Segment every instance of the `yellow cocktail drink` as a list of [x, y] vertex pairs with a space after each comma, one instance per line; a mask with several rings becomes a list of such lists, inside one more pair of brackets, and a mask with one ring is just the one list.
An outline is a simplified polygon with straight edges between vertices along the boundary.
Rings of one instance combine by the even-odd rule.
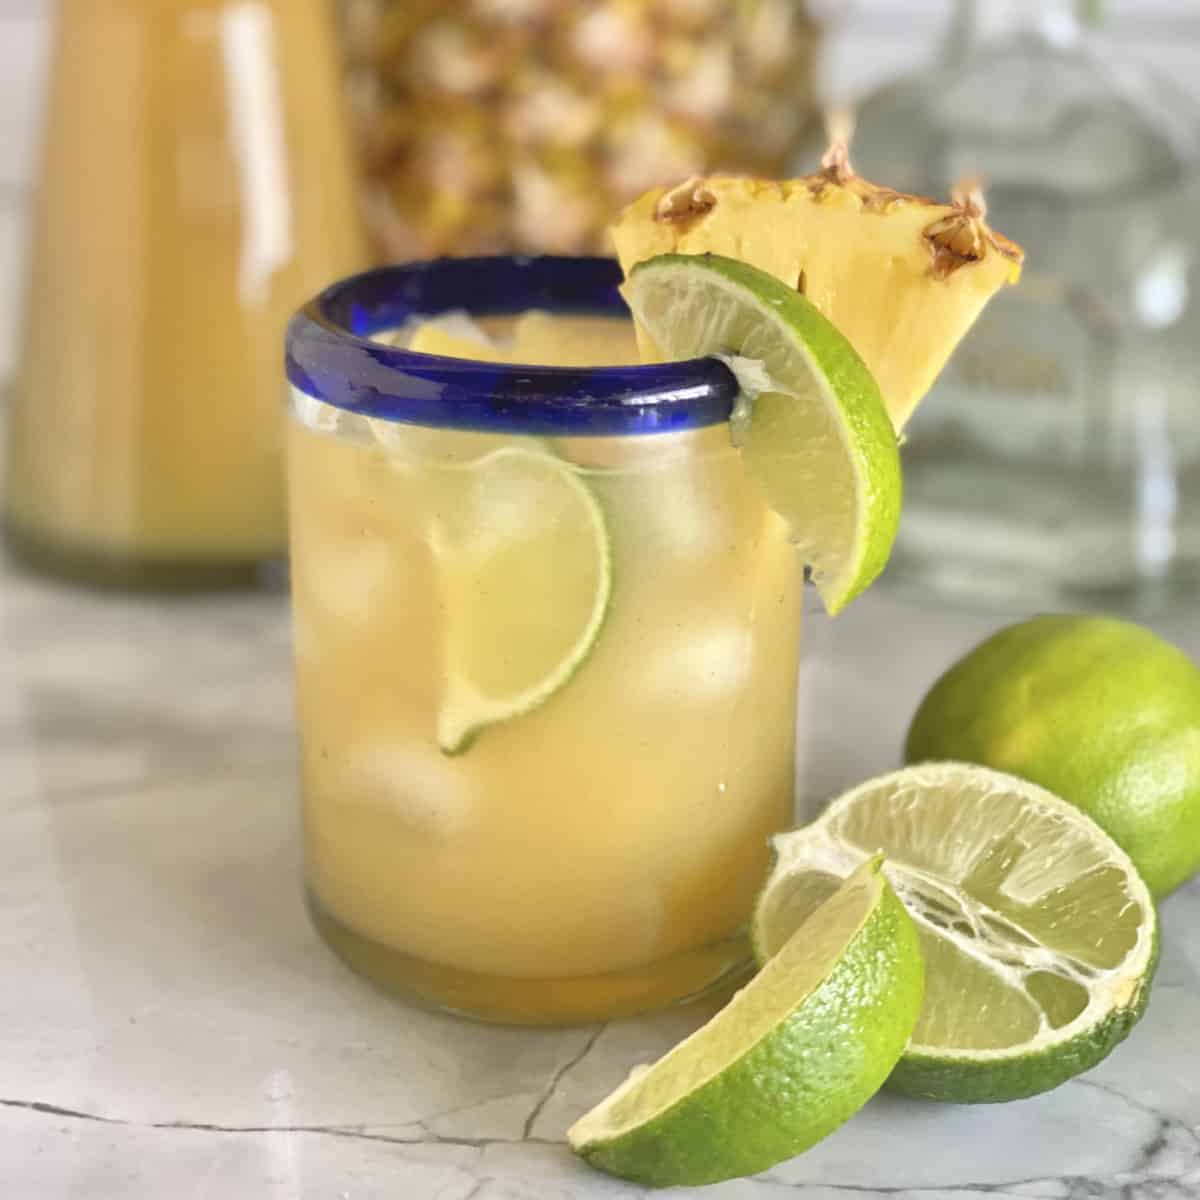
[[[336, 403], [363, 394], [335, 387], [322, 344], [304, 372], [294, 324], [291, 373], [296, 397], [289, 449], [295, 635], [309, 888], [319, 927], [352, 965], [390, 987], [434, 1004], [492, 1019], [534, 1023], [596, 1019], [682, 999], [738, 972], [747, 958], [741, 930], [768, 863], [767, 836], [791, 822], [801, 569], [782, 523], [747, 479], [714, 395], [692, 378], [697, 399], [679, 398], [661, 380], [709, 369], [692, 363], [624, 370], [656, 384], [650, 393], [588, 427], [571, 406], [582, 389], [602, 408], [607, 371], [542, 370], [537, 397], [466, 429], [409, 419], [439, 376], [495, 377], [491, 398], [523, 391], [522, 370], [376, 348], [324, 328], [329, 345], [355, 343], [359, 360], [345, 378], [365, 372], [378, 397], [386, 365], [405, 394], [357, 411]], [[548, 347], [579, 346], [580, 326], [566, 317], [542, 321]], [[692, 403], [674, 429], [646, 429], [651, 409]], [[610, 360], [629, 328], [594, 329], [598, 360]]]

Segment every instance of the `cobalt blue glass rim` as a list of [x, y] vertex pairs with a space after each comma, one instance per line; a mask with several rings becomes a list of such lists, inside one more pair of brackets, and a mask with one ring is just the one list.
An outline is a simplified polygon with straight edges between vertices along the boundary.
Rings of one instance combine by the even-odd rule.
[[286, 369], [289, 382], [307, 395], [341, 409], [384, 420], [435, 427], [535, 435], [627, 435], [665, 433], [727, 422], [737, 396], [736, 378], [716, 357], [662, 364], [573, 368], [488, 363], [417, 353], [370, 340], [373, 334], [400, 326], [411, 317], [462, 309], [475, 316], [515, 315], [533, 308], [580, 315], [629, 316], [618, 288], [623, 276], [615, 260], [599, 257], [499, 256], [439, 259], [380, 268], [335, 283], [303, 307], [290, 321], [286, 339]]

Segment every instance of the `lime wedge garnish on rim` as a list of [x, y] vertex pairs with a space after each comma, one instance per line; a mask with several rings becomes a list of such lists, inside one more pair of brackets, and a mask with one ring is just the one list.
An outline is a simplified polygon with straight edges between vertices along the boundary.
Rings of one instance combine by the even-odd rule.
[[886, 856], [885, 873], [919, 929], [926, 966], [926, 1000], [913, 1039], [889, 1084], [909, 1094], [956, 1102], [1008, 1100], [1046, 1091], [1098, 1063], [1123, 1039], [1145, 1008], [1157, 955], [1157, 919], [1151, 896], [1127, 855], [1086, 814], [1034, 784], [982, 767], [956, 763], [933, 763], [909, 768], [866, 782], [834, 801], [814, 824], [775, 838], [777, 862], [757, 905], [753, 933], [757, 958], [770, 963], [815, 905], [862, 861], [882, 851]]
[[873, 860], [863, 865], [812, 916], [758, 974], [712, 1020], [649, 1068], [636, 1069], [627, 1081], [573, 1126], [568, 1135], [572, 1148], [598, 1169], [653, 1186], [699, 1185], [759, 1172], [808, 1148], [852, 1116], [882, 1084], [906, 1045], [921, 1005], [923, 972], [915, 928]]
[[762, 487], [770, 506], [784, 518], [829, 612], [836, 613], [870, 584], [886, 563], [898, 528], [902, 478], [894, 430], [874, 378], [846, 339], [806, 298], [771, 275], [739, 261], [716, 255], [666, 254], [641, 262], [631, 270], [624, 292], [638, 324], [667, 358], [679, 359], [716, 354], [740, 356], [762, 366], [738, 375], [755, 383], [748, 416], [738, 438], [749, 475]]
[[444, 614], [444, 691], [437, 732], [440, 748], [450, 754], [463, 752], [482, 728], [534, 711], [567, 683], [590, 653], [605, 618], [612, 587], [612, 563], [604, 516], [593, 493], [569, 464], [547, 453], [510, 445], [472, 462], [428, 468], [422, 487], [430, 497], [433, 517], [431, 536]]

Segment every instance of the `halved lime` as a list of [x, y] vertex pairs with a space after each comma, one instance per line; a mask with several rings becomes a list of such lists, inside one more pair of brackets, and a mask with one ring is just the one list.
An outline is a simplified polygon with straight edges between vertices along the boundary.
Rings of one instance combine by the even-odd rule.
[[751, 477], [762, 488], [770, 506], [784, 518], [830, 614], [837, 612], [868, 586], [885, 566], [896, 534], [901, 502], [901, 473], [895, 433], [874, 378], [848, 341], [803, 295], [758, 268], [723, 256], [666, 254], [635, 265], [625, 285], [625, 294], [639, 326], [667, 357], [678, 359], [715, 354], [735, 355], [758, 364], [737, 372], [745, 388], [733, 430]]
[[594, 495], [570, 464], [538, 450], [509, 445], [470, 463], [426, 468], [421, 485], [432, 510], [431, 544], [436, 559], [444, 616], [445, 687], [437, 732], [440, 748], [448, 754], [462, 753], [482, 728], [533, 711], [563, 687], [588, 656], [605, 618], [612, 589], [611, 551], [604, 516]]
[[573, 1149], [598, 1169], [653, 1186], [698, 1185], [759, 1172], [812, 1146], [856, 1112], [882, 1084], [906, 1045], [922, 1002], [922, 966], [915, 928], [880, 872], [879, 859], [864, 863], [807, 921], [760, 972], [712, 1020], [650, 1067], [636, 1068], [627, 1081], [573, 1125], [567, 1136]]
[[958, 763], [933, 763], [904, 769], [864, 783], [833, 802], [814, 824], [775, 838], [776, 864], [757, 905], [753, 930], [756, 958], [771, 962], [807, 913], [863, 860], [881, 851], [887, 856], [885, 873], [919, 928], [926, 966], [926, 1001], [911, 1044], [888, 1084], [898, 1090], [927, 1098], [959, 1102], [1009, 1100], [1048, 1090], [1098, 1063], [1125, 1037], [1144, 1010], [1157, 957], [1157, 917], [1150, 894], [1127, 855], [1085, 814], [1040, 787], [986, 768]]

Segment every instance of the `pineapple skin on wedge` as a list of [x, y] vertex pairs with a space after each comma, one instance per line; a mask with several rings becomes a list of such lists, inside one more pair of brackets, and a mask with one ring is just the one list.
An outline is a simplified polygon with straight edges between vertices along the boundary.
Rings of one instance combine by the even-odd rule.
[[[873, 185], [836, 164], [818, 174], [784, 182], [728, 177], [694, 178], [677, 187], [652, 189], [624, 210], [609, 232], [626, 276], [636, 263], [663, 253], [716, 253], [743, 260], [798, 288], [848, 338], [877, 380], [895, 428], [899, 432], [992, 294], [1018, 279], [1024, 251], [986, 226], [980, 206], [968, 198], [947, 206]], [[653, 347], [639, 334], [644, 355], [657, 358]]]

